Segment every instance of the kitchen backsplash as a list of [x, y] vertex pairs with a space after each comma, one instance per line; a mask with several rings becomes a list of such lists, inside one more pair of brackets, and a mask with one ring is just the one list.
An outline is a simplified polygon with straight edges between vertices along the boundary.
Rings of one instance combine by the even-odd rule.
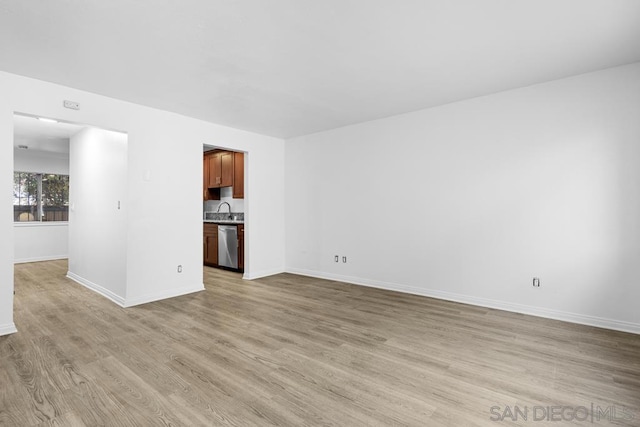
[[[204, 220], [228, 220], [230, 214], [227, 212], [219, 212], [221, 213], [213, 212], [204, 212]], [[240, 221], [244, 221], [244, 212], [231, 212], [232, 219]]]
[[[244, 212], [244, 199], [234, 199], [232, 196], [232, 190], [231, 186], [226, 188], [221, 188], [220, 195], [221, 196], [220, 200], [212, 200], [204, 201], [203, 206], [203, 212], [216, 212], [218, 208], [221, 204], [225, 202], [229, 203], [232, 212]], [[222, 212], [228, 212], [229, 208], [225, 205], [219, 210]]]

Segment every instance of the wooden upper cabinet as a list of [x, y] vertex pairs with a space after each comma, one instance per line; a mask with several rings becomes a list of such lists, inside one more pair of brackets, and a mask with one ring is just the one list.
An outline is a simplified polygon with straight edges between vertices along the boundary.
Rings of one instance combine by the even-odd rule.
[[221, 187], [221, 172], [222, 168], [221, 163], [221, 157], [219, 152], [215, 152], [208, 155], [209, 165], [209, 178], [208, 182], [209, 184], [209, 188], [217, 188]]
[[232, 198], [237, 198], [244, 199], [244, 153], [240, 152], [233, 152], [233, 194]]
[[211, 161], [212, 153], [204, 153], [203, 158], [203, 201], [212, 200], [220, 200], [220, 192], [219, 188], [211, 188], [211, 177], [212, 173], [210, 172], [211, 166]]
[[233, 152], [220, 151], [216, 151], [205, 155], [208, 159], [208, 171], [209, 175], [208, 180], [208, 188], [213, 188], [228, 187], [233, 185]]
[[220, 187], [233, 187], [233, 198], [244, 198], [244, 154], [237, 152], [217, 150], [204, 153], [203, 174], [204, 200], [220, 200]]
[[203, 155], [203, 190], [204, 200], [209, 200], [209, 193], [208, 188], [209, 180], [209, 160], [207, 155]]
[[233, 180], [234, 176], [234, 169], [233, 152], [220, 152], [220, 163], [221, 167], [220, 172], [220, 187], [228, 187], [234, 184]]

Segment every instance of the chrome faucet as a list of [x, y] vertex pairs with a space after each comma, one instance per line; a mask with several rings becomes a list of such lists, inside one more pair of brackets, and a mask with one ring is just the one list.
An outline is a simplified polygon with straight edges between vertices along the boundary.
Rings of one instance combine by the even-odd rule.
[[231, 208], [229, 203], [227, 202], [221, 202], [217, 209], [216, 213], [219, 213], [222, 206], [222, 205], [226, 204], [228, 206], [229, 212], [229, 218], [231, 218]]

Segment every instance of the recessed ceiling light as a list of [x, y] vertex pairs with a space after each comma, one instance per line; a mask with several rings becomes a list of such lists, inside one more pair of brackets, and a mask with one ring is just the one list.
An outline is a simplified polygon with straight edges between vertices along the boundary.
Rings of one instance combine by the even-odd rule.
[[58, 123], [58, 121], [53, 119], [38, 117], [38, 121], [39, 120], [43, 122], [50, 123]]

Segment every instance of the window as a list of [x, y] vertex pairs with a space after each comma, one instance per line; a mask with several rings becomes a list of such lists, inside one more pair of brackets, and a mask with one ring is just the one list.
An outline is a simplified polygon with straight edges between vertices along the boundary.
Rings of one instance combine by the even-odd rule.
[[68, 221], [68, 211], [69, 179], [68, 175], [22, 172], [14, 172], [14, 222], [51, 221]]

